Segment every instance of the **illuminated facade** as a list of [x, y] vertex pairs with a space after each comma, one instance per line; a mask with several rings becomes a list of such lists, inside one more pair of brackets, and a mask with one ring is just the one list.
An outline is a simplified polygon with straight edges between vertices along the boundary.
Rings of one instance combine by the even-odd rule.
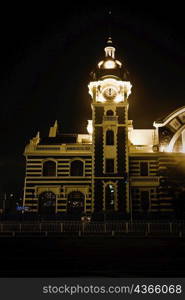
[[120, 61], [115, 58], [115, 49], [109, 37], [105, 50], [105, 59], [100, 61], [92, 75], [92, 80], [88, 86], [91, 97], [92, 119], [88, 121], [86, 134], [63, 134], [58, 131], [57, 121], [50, 129], [48, 137], [40, 137], [39, 132], [26, 147], [24, 154], [26, 158], [26, 173], [24, 191], [24, 205], [30, 208], [30, 211], [41, 214], [70, 213], [76, 213], [111, 212], [116, 211], [127, 215], [131, 213], [174, 213], [174, 195], [169, 182], [166, 181], [168, 166], [177, 166], [185, 157], [184, 153], [185, 149], [185, 107], [179, 109], [163, 119], [154, 122], [154, 129], [134, 129], [132, 121], [128, 119], [128, 104], [132, 86], [129, 80], [128, 73]]

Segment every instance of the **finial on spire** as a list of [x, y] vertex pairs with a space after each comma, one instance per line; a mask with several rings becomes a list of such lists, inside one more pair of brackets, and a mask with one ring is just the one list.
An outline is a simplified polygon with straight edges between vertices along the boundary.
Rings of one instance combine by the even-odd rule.
[[112, 25], [111, 27], [112, 23], [112, 12], [110, 9], [108, 12], [108, 32], [109, 30], [108, 34], [110, 38], [111, 37]]
[[112, 39], [110, 35], [107, 41], [107, 44], [112, 44]]
[[109, 56], [112, 57], [114, 60], [115, 56], [115, 49], [112, 44], [112, 40], [111, 36], [109, 36], [107, 42], [107, 46], [105, 48], [105, 56], [107, 57]]

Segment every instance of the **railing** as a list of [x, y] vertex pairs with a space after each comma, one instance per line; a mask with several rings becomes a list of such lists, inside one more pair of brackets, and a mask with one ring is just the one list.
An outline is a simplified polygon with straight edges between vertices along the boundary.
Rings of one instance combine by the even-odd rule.
[[91, 149], [91, 147], [89, 146], [67, 146], [66, 149], [68, 151], [90, 151]]
[[62, 145], [57, 147], [55, 146], [38, 146], [36, 147], [36, 151], [59, 151], [63, 152], [70, 151], [91, 151], [91, 146], [83, 145], [72, 145], [68, 146], [66, 145]]
[[60, 147], [43, 147], [37, 146], [36, 149], [38, 151], [56, 151], [60, 150]]
[[32, 232], [39, 233], [43, 232], [46, 233], [77, 233], [81, 232], [82, 233], [92, 234], [105, 233], [133, 233], [150, 234], [154, 233], [161, 234], [176, 234], [180, 235], [185, 234], [185, 223], [173, 222], [164, 223], [144, 222], [132, 222], [134, 223], [126, 222], [119, 222], [111, 223], [107, 222], [103, 223], [89, 222], [91, 223], [75, 222], [63, 222], [59, 222], [51, 223], [47, 222], [47, 223], [43, 222], [33, 223], [16, 223], [12, 224], [6, 223], [0, 223], [0, 233], [9, 233], [13, 232], [15, 233], [19, 232], [26, 233], [34, 233]]
[[118, 116], [103, 116], [103, 121], [117, 121]]
[[130, 181], [134, 181], [147, 182], [159, 182], [159, 177], [149, 176], [142, 176], [144, 177], [140, 176], [137, 177], [135, 175], [134, 177], [130, 176]]

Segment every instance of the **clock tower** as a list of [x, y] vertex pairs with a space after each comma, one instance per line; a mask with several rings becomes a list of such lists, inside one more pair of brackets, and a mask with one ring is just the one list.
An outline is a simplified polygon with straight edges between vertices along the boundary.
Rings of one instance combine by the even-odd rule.
[[125, 213], [129, 213], [129, 199], [128, 160], [128, 98], [131, 92], [131, 84], [128, 78], [128, 73], [120, 61], [115, 58], [115, 48], [110, 37], [105, 48], [105, 56], [103, 60], [99, 62], [96, 69], [92, 74], [92, 80], [89, 84], [89, 92], [92, 98], [92, 125], [93, 129], [92, 136], [93, 149], [92, 160], [92, 191], [93, 211], [119, 211]]

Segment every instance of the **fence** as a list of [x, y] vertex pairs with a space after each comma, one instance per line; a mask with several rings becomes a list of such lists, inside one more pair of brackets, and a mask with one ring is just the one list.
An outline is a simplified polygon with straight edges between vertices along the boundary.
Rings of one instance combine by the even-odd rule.
[[101, 223], [89, 222], [91, 223], [73, 222], [41, 222], [35, 223], [0, 223], [0, 233], [15, 232], [23, 232], [27, 233], [36, 232], [61, 233], [85, 233], [89, 234], [108, 233], [157, 233], [172, 233], [176, 234], [183, 233], [185, 234], [185, 223], [163, 223], [135, 222], [131, 223], [129, 222]]

